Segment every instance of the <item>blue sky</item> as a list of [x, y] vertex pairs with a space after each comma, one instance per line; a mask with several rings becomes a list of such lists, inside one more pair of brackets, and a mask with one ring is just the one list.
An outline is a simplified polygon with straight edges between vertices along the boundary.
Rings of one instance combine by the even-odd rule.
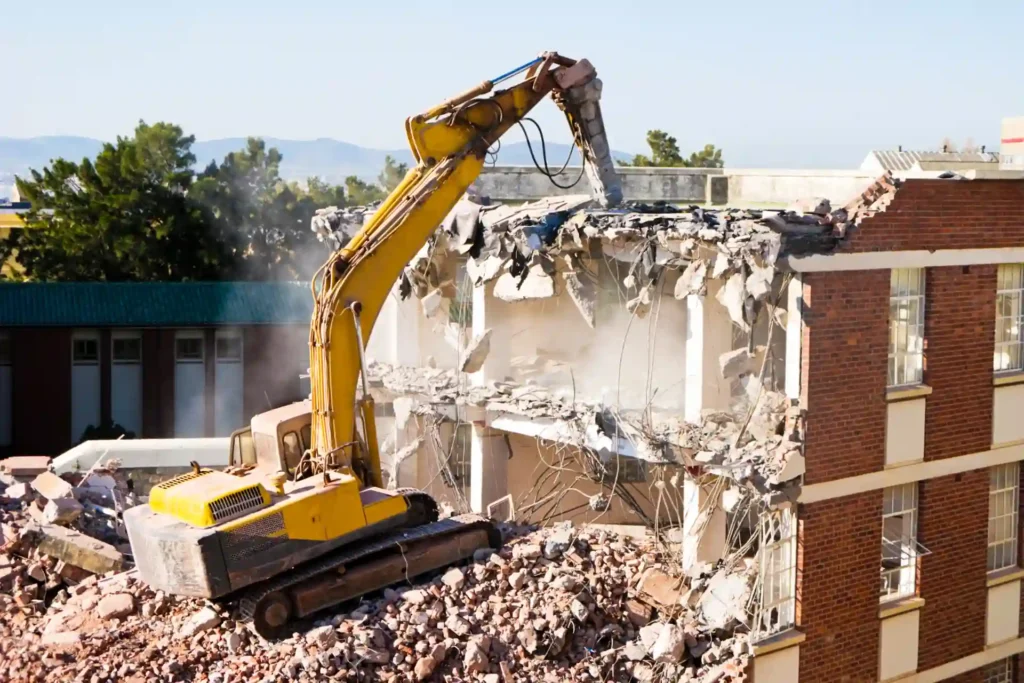
[[[107, 139], [130, 132], [137, 119], [174, 121], [201, 139], [249, 135], [307, 139], [330, 137], [377, 148], [404, 147], [403, 118], [549, 49], [592, 60], [605, 83], [604, 112], [613, 148], [642, 152], [646, 129], [663, 128], [677, 137], [684, 151], [711, 142], [723, 148], [729, 166], [854, 166], [871, 147], [936, 147], [944, 136], [998, 147], [1000, 117], [1024, 114], [1024, 54], [1015, 38], [1024, 20], [1024, 3], [1017, 1], [848, 2], [812, 0], [687, 2], [650, 0], [570, 2], [339, 1], [181, 0], [171, 3], [53, 1], [21, 4], [3, 35], [7, 95], [0, 110], [0, 136], [82, 135]], [[554, 140], [569, 141], [569, 135], [552, 104], [536, 117]]]

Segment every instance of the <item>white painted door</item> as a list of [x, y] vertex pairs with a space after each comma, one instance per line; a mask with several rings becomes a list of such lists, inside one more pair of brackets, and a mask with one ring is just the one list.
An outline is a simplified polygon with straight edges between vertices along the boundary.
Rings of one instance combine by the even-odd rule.
[[206, 396], [205, 352], [203, 333], [199, 331], [181, 331], [176, 334], [175, 343], [174, 408], [174, 433], [176, 437], [201, 437], [205, 436]]
[[100, 339], [99, 332], [94, 330], [73, 331], [72, 340], [71, 411], [71, 441], [75, 444], [79, 443], [86, 429], [90, 426], [99, 426], [101, 418], [100, 393], [101, 379], [100, 375], [99, 346]]
[[243, 427], [243, 367], [242, 338], [239, 331], [231, 330], [217, 330], [215, 348], [216, 353], [215, 380], [215, 436], [228, 436], [235, 430]]
[[141, 333], [136, 331], [114, 331], [111, 337], [111, 416], [114, 422], [120, 425], [137, 438], [142, 437], [142, 340]]
[[12, 412], [13, 370], [11, 352], [11, 341], [8, 333], [0, 331], [0, 447], [12, 445], [12, 423], [13, 419]]

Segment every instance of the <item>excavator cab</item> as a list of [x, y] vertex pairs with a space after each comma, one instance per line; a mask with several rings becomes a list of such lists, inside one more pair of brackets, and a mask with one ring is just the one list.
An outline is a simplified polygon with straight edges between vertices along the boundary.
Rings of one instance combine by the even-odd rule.
[[284, 472], [290, 480], [302, 479], [313, 472], [304, 456], [311, 447], [311, 415], [309, 402], [301, 401], [258, 414], [252, 418], [250, 427], [238, 430], [231, 435], [230, 465], [255, 465], [257, 471], [264, 473]]

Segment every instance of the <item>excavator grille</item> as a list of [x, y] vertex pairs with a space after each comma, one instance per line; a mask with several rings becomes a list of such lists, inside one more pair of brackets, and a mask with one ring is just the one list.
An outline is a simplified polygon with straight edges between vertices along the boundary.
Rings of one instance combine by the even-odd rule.
[[264, 498], [262, 487], [258, 486], [253, 486], [236, 491], [209, 503], [210, 511], [216, 524], [239, 516], [245, 513], [262, 508], [268, 502]]

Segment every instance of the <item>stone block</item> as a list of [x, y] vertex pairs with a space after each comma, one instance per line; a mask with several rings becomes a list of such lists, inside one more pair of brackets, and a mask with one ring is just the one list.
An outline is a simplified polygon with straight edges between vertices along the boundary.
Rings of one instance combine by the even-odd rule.
[[38, 530], [40, 541], [38, 546], [39, 552], [96, 574], [101, 574], [120, 570], [124, 562], [124, 556], [110, 545], [97, 540], [71, 529], [54, 525], [44, 524]]
[[52, 500], [67, 498], [73, 498], [73, 488], [71, 484], [51, 472], [43, 472], [36, 477], [32, 482], [32, 488], [47, 499]]

